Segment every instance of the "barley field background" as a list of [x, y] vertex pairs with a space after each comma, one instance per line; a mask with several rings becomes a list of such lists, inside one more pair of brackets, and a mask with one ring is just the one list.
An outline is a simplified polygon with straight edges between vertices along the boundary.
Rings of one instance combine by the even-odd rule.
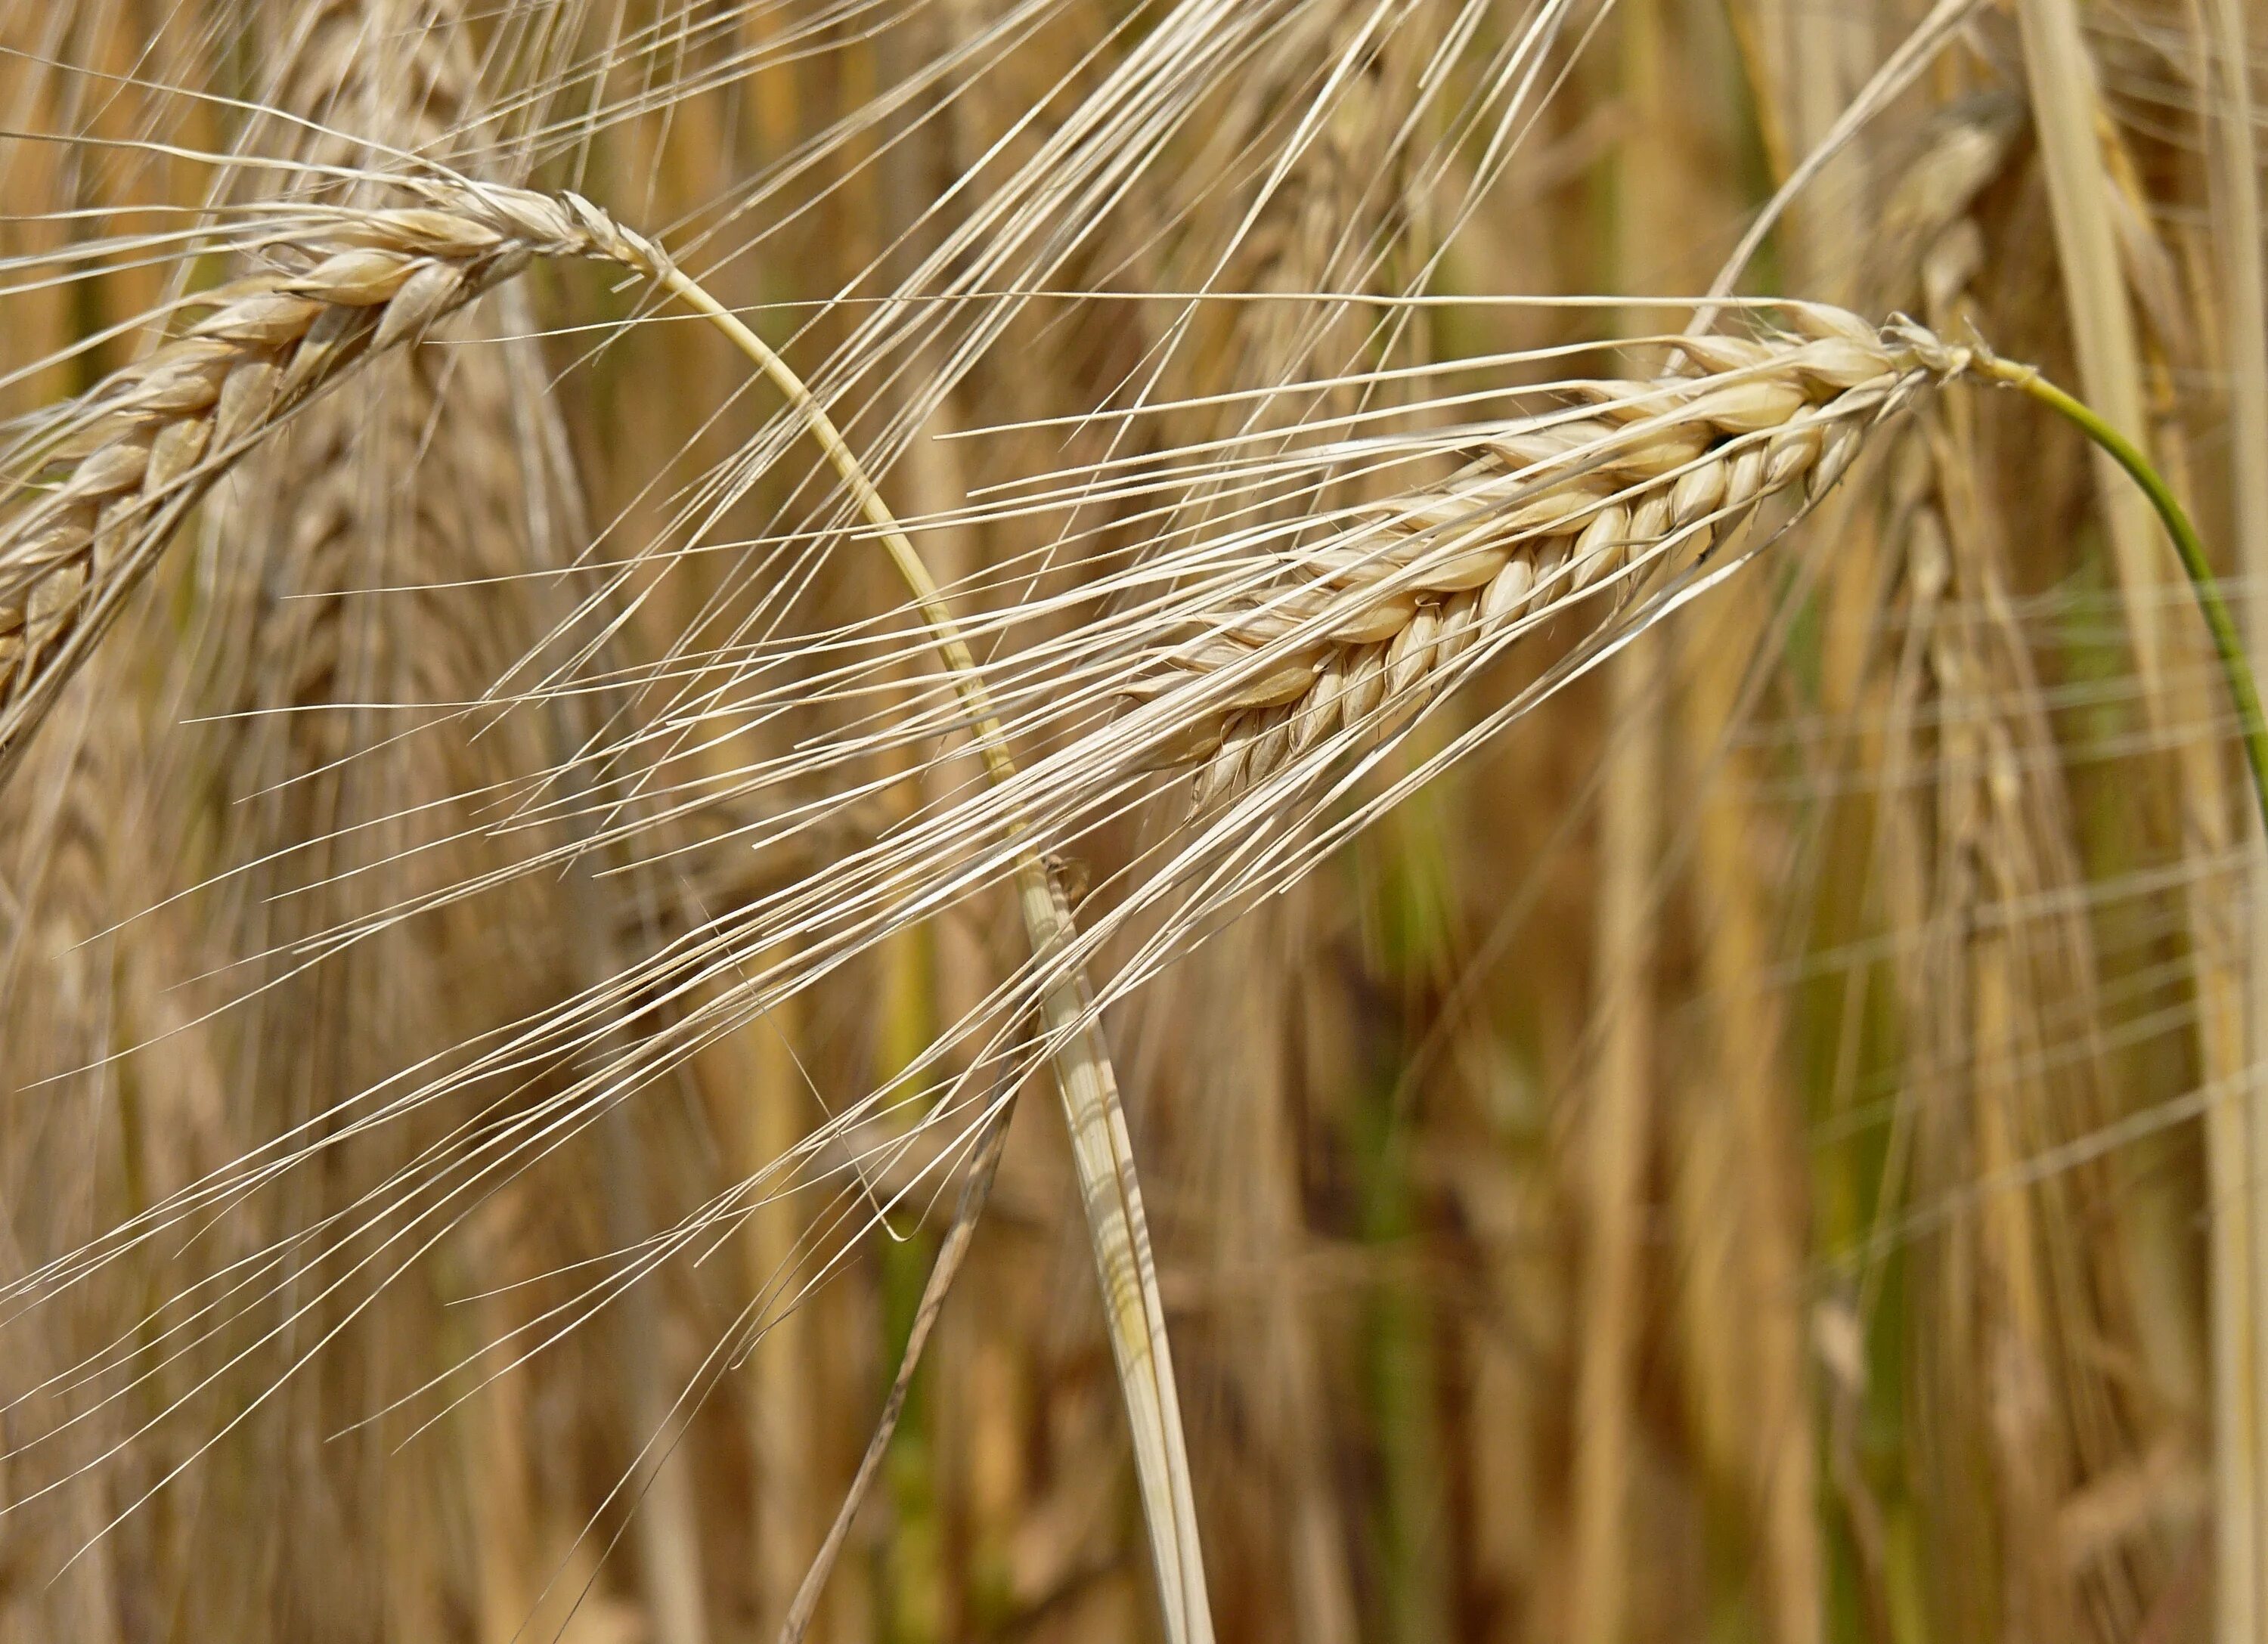
[[33, 1644], [949, 1644], [953, 1641], [2258, 1644], [2268, 1630], [2268, 924], [2243, 698], [2145, 492], [2044, 403], [2035, 367], [2142, 451], [2194, 517], [2244, 642], [2267, 651], [2268, 327], [2260, 194], [2268, 8], [2251, 0], [0, 0], [0, 1640]]

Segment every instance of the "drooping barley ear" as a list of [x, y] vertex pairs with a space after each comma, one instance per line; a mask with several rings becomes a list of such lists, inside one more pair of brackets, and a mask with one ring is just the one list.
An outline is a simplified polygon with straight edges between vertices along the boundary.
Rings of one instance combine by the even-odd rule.
[[1197, 766], [1197, 802], [1203, 808], [1261, 782], [1295, 756], [1344, 732], [1380, 738], [1407, 723], [1439, 688], [1450, 664], [1466, 652], [1609, 585], [1624, 595], [1657, 567], [1705, 557], [1765, 501], [1786, 494], [1814, 501], [1843, 475], [1873, 429], [1923, 387], [1968, 371], [1974, 356], [1903, 320], [1880, 330], [1842, 311], [1808, 306], [1793, 312], [1798, 330], [1749, 340], [1707, 337], [1683, 343], [1682, 371], [1646, 384], [1574, 385], [1565, 411], [1536, 417], [1478, 444], [1450, 481], [1355, 510], [1355, 521], [1322, 543], [1287, 553], [1279, 584], [1196, 619], [1197, 637], [1160, 654], [1158, 666], [1130, 694], [1187, 701], [1172, 761]]
[[[0, 620], [11, 648], [1, 659], [0, 769], [196, 497], [287, 414], [361, 359], [403, 342], [539, 256], [598, 258], [652, 277], [726, 334], [777, 386], [834, 466], [902, 575], [968, 715], [990, 776], [1007, 783], [1017, 772], [981, 675], [933, 579], [826, 411], [768, 344], [673, 264], [664, 251], [579, 196], [422, 179], [401, 183], [428, 203], [402, 209], [276, 207], [289, 226], [261, 243], [284, 271], [209, 294], [207, 319], [87, 396], [67, 423], [75, 459], [51, 492], [32, 493], [0, 528]], [[1073, 1144], [1117, 1369], [1124, 1390], [1168, 1635], [1179, 1644], [1205, 1644], [1212, 1633], [1163, 1310], [1122, 1105], [1092, 988], [1075, 958], [1076, 928], [1042, 862], [1028, 849], [1017, 860], [1017, 899], [1036, 967], [1053, 973], [1039, 1010]]]
[[596, 257], [650, 269], [664, 263], [658, 249], [575, 195], [556, 199], [513, 188], [423, 185], [431, 203], [390, 209], [278, 208], [284, 224], [256, 245], [273, 269], [198, 295], [200, 319], [90, 392], [55, 431], [18, 454], [11, 495], [0, 503], [0, 776], [185, 515], [219, 477], [304, 403], [367, 359], [423, 335], [433, 324], [541, 256]]

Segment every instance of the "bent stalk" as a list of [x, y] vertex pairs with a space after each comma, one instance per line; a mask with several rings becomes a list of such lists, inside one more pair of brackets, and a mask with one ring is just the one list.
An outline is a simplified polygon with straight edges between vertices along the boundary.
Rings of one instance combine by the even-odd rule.
[[2166, 528], [2190, 582], [2193, 596], [2215, 645], [2226, 686], [2236, 708], [2255, 798], [2264, 825], [2268, 823], [2268, 724], [2264, 724], [2257, 684], [2235, 620], [2224, 600], [2200, 537], [2170, 488], [2139, 451], [2095, 412], [2030, 366], [2004, 360], [1980, 350], [1976, 367], [1986, 377], [2019, 390], [2073, 423], [2130, 475], [2149, 501]]
[[[1168, 1636], [1176, 1644], [1210, 1644], [1211, 1627], [1190, 1481], [1163, 1310], [1130, 1140], [1107, 1044], [1083, 967], [1075, 966], [1042, 996], [1041, 1015], [1070, 1133], [1115, 1361], [1128, 1408], [1138, 1479]], [[931, 630], [934, 648], [971, 720], [974, 738], [995, 783], [1010, 782], [1017, 771], [984, 682], [933, 577], [833, 422], [791, 368], [757, 334], [665, 257], [634, 241], [635, 254], [624, 259], [713, 323], [772, 382], [803, 421], [876, 531]], [[1052, 965], [1077, 939], [1071, 917], [1040, 856], [1027, 845], [1017, 854], [1018, 902], [1035, 965]], [[782, 1637], [792, 1640], [807, 1623], [815, 1590], [808, 1581]], [[981, 1170], [976, 1199], [955, 1216], [972, 1222], [991, 1178]]]

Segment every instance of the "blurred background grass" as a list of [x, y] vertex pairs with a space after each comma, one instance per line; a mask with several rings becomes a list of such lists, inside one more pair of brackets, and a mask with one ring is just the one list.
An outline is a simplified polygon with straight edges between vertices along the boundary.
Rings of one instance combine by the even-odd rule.
[[[2249, 1100], [2263, 975], [2232, 728], [2175, 564], [2084, 451], [2008, 397], [1964, 391], [1883, 439], [1818, 512], [1757, 564], [1411, 796], [1307, 880], [1222, 931], [1110, 1017], [1152, 1203], [1221, 1636], [1386, 1640], [2218, 1640], [2262, 1636], [2268, 1140]], [[331, 925], [482, 870], [465, 795], [549, 755], [458, 733], [403, 745], [371, 705], [476, 694], [545, 629], [549, 583], [523, 574], [671, 538], [679, 491], [728, 456], [752, 417], [737, 365], [695, 327], [589, 331], [636, 305], [602, 270], [543, 269], [475, 324], [307, 418], [266, 475], [217, 498], [43, 735], [0, 830], [0, 1132], [10, 1277], [98, 1235], [334, 1101], [603, 976], [763, 890], [728, 800], [686, 818], [675, 852], [592, 882], [537, 879], [308, 969], [293, 945]], [[893, 1222], [687, 1405], [718, 1332], [780, 1273], [810, 1207], [767, 1206], [699, 1264], [673, 1261], [557, 1347], [478, 1385], [514, 1355], [501, 1345], [626, 1244], [777, 1158], [842, 1094], [890, 1078], [1018, 962], [1006, 908], [933, 920], [634, 1094], [581, 1144], [488, 1193], [272, 1398], [284, 1368], [347, 1325], [358, 1289], [280, 1322], [225, 1378], [164, 1358], [115, 1398], [45, 1379], [191, 1305], [189, 1284], [356, 1201], [433, 1135], [348, 1149], [270, 1197], [13, 1318], [0, 1346], [17, 1448], [76, 1416], [79, 1460], [105, 1457], [50, 1492], [46, 1451], [7, 1462], [0, 1636], [33, 1640], [576, 1640], [678, 1644], [771, 1637], [871, 1429], [935, 1249], [935, 1232]], [[1594, 338], [1677, 323], [1657, 311], [1507, 306], [1482, 297], [1704, 290], [1754, 215], [1928, 9], [1908, 0], [1252, 0], [1245, 46], [1191, 70], [1190, 115], [1096, 206], [1050, 286], [1167, 294], [1202, 288], [1313, 299], [1183, 309], [1164, 299], [1061, 296], [1027, 305], [984, 356], [953, 371], [910, 340], [853, 434], [917, 419], [884, 487], [909, 514], [959, 507], [988, 483], [1298, 414], [1195, 403], [1229, 390]], [[27, 258], [206, 194], [212, 172], [150, 143], [351, 163], [364, 143], [578, 188], [700, 252], [704, 281], [801, 358], [821, 359], [1188, 4], [1059, 0], [0, 0], [0, 254]], [[2041, 364], [2146, 436], [2250, 609], [2268, 519], [2251, 76], [2263, 18], [2248, 0], [1984, 4], [1789, 209], [1742, 287], [1904, 312]], [[1066, 1156], [1044, 1108], [1020, 1115], [974, 1250], [814, 1636], [902, 1643], [1150, 1638], [1155, 1619], [1115, 1384]], [[173, 271], [126, 254], [98, 279], [18, 276], [0, 308], [9, 408], [28, 413], [128, 359]], [[729, 548], [670, 561], [636, 587], [626, 655], [718, 641], [757, 596]], [[942, 576], [1043, 550], [1054, 527], [998, 512], [926, 538]], [[1106, 426], [949, 435], [1079, 414], [1154, 372], [1187, 405], [1140, 434]], [[1538, 79], [1501, 151], [1460, 118], [1535, 33]], [[409, 1419], [338, 1435], [437, 1375], [468, 1397], [413, 1435]], [[714, 533], [753, 539], [802, 471], [762, 475]], [[1324, 295], [1419, 290], [1475, 300], [1378, 317]], [[844, 620], [888, 599], [845, 574], [812, 595]], [[1419, 730], [1405, 765], [1488, 702], [1454, 702]], [[1489, 701], [1536, 676], [1554, 642], [1499, 665]], [[904, 815], [946, 779], [936, 768], [880, 791]]]

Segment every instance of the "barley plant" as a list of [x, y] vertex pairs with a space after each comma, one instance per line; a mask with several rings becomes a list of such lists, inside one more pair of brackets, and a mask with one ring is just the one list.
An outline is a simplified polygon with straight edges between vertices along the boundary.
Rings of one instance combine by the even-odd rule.
[[0, 1640], [104, 1644], [948, 1644], [954, 1640], [2257, 1644], [2268, 1619], [2268, 1115], [2250, 1099], [2268, 1015], [2268, 921], [2255, 917], [2268, 744], [2247, 655], [2267, 648], [2268, 313], [2253, 0], [0, 0]]

